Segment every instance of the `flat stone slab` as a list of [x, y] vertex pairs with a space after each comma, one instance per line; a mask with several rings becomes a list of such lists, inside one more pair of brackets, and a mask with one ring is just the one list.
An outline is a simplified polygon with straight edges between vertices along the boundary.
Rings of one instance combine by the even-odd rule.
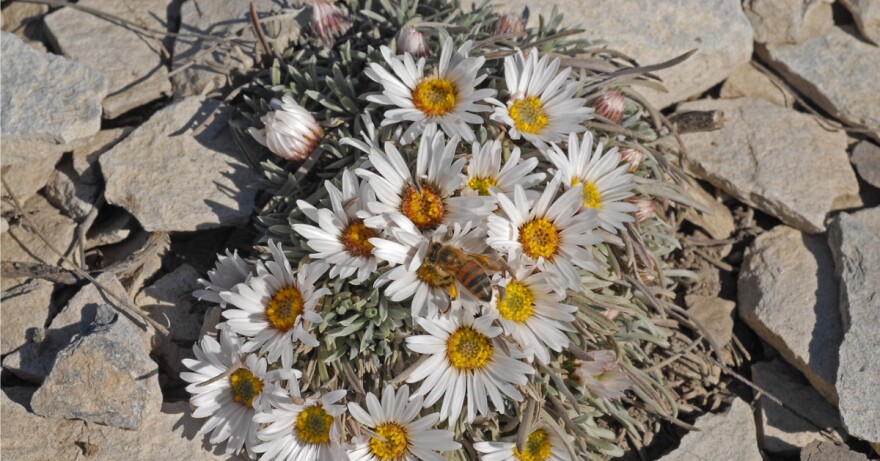
[[[67, 251], [73, 244], [76, 227], [76, 223], [63, 215], [60, 211], [56, 209], [42, 196], [36, 195], [22, 205], [25, 212], [37, 231], [45, 237], [55, 249], [63, 253]], [[2, 261], [40, 263], [56, 266], [62, 261], [61, 257], [50, 248], [35, 232], [28, 228], [20, 221], [9, 228], [0, 238], [0, 247], [2, 247]], [[22, 280], [3, 276], [2, 283], [3, 289], [21, 282]]]
[[[64, 55], [101, 72], [107, 77], [109, 94], [103, 102], [104, 116], [111, 119], [172, 92], [167, 68], [161, 56], [162, 40], [150, 37], [80, 10], [67, 7], [54, 12], [44, 18], [49, 38]], [[103, 0], [83, 0], [77, 4], [83, 7], [94, 8], [135, 23], [142, 27], [158, 30], [166, 29], [170, 23], [166, 13], [171, 2], [167, 0], [140, 0], [133, 2], [122, 2]]]
[[[204, 53], [207, 48], [213, 47], [214, 42], [180, 36], [175, 40], [173, 69], [186, 65], [190, 66], [172, 77], [175, 96], [209, 95], [216, 93], [228, 84], [228, 75], [217, 69], [225, 67], [232, 71], [250, 68], [252, 64], [252, 47], [256, 45], [256, 39], [250, 26], [249, 3], [236, 0], [213, 0], [209, 2], [184, 2], [181, 6], [181, 19], [180, 32], [185, 33], [223, 36], [242, 29], [241, 35], [236, 39], [246, 44], [240, 47], [240, 52], [228, 52], [217, 50], [210, 53]], [[293, 20], [287, 19], [279, 22], [281, 26], [278, 49], [282, 49], [299, 28]], [[266, 13], [277, 10], [284, 5], [274, 0], [255, 0], [253, 3], [258, 13]]]
[[860, 177], [868, 183], [875, 187], [880, 188], [880, 146], [867, 141], [862, 141], [854, 147], [850, 160], [855, 167]]
[[[875, 130], [880, 134], [880, 88], [875, 77], [880, 74], [880, 47], [870, 45], [837, 28], [832, 28], [826, 34], [796, 45], [769, 45], [757, 48], [759, 55], [797, 89], [818, 105], [839, 119]], [[874, 134], [875, 139], [880, 135]]]
[[760, 43], [781, 44], [793, 44], [800, 43], [808, 39], [822, 34], [834, 25], [830, 1], [820, 0], [752, 0], [743, 4], [746, 15], [749, 19], [755, 32], [755, 41]]
[[0, 75], [0, 139], [3, 165], [33, 161], [35, 153], [57, 154], [59, 146], [93, 134], [99, 130], [101, 119], [101, 102], [107, 94], [107, 80], [100, 72], [70, 59], [35, 50], [11, 33], [0, 32], [0, 53], [3, 57], [3, 71]]
[[700, 417], [694, 425], [698, 428], [700, 432], [690, 432], [683, 437], [679, 446], [674, 451], [659, 459], [659, 461], [690, 461], [702, 459], [747, 461], [762, 461], [763, 459], [758, 449], [755, 421], [753, 411], [747, 402], [737, 398], [726, 413], [720, 414], [709, 413]]
[[105, 196], [109, 203], [123, 207], [132, 213], [146, 231], [190, 231], [246, 223], [253, 210], [255, 190], [249, 186], [257, 180], [257, 174], [246, 162], [233, 140], [227, 124], [227, 118], [231, 109], [217, 101], [190, 97], [160, 110], [118, 144], [101, 156], [99, 162], [106, 183]]
[[[0, 395], [0, 406], [3, 436], [2, 447], [4, 459], [19, 461], [36, 461], [86, 459], [91, 461], [146, 460], [167, 460], [218, 461], [223, 460], [242, 461], [240, 457], [229, 457], [222, 452], [222, 447], [211, 447], [208, 442], [208, 435], [202, 435], [197, 432], [205, 420], [192, 417], [188, 402], [163, 403], [160, 411], [154, 414], [136, 431], [88, 423], [83, 421], [45, 418], [32, 413], [21, 403], [30, 401], [29, 392], [24, 388], [16, 387], [10, 388], [4, 387]], [[86, 448], [90, 454], [87, 458], [83, 453]]]
[[800, 454], [800, 461], [869, 461], [865, 455], [850, 450], [830, 442], [813, 442], [802, 450]]
[[138, 328], [128, 318], [120, 315], [108, 305], [103, 304], [97, 307], [95, 319], [81, 335], [75, 337], [69, 345], [60, 351], [49, 375], [33, 396], [31, 406], [35, 414], [53, 418], [80, 419], [89, 422], [133, 430], [140, 428], [151, 415], [159, 412], [162, 400], [162, 392], [159, 386], [157, 364], [151, 360], [138, 335]]
[[690, 171], [743, 202], [779, 218], [788, 225], [810, 233], [824, 232], [826, 215], [832, 211], [861, 205], [857, 180], [846, 153], [847, 137], [843, 131], [827, 131], [810, 116], [774, 105], [762, 99], [747, 97], [731, 100], [702, 100], [680, 104], [679, 110], [719, 110], [724, 112], [725, 122], [723, 129], [710, 132], [687, 133], [681, 135], [687, 148], [687, 165]]
[[841, 2], [852, 14], [861, 35], [869, 41], [880, 46], [880, 3], [872, 0], [841, 0]]
[[852, 436], [874, 443], [880, 443], [880, 393], [877, 388], [880, 383], [880, 292], [880, 208], [870, 208], [852, 214], [842, 213], [834, 221], [829, 232], [829, 240], [840, 284], [840, 306], [843, 316], [845, 335], [839, 350], [840, 366], [837, 375], [837, 390], [840, 397], [840, 411], [845, 427]]
[[764, 99], [780, 107], [792, 107], [796, 99], [789, 91], [776, 85], [773, 81], [750, 62], [740, 67], [725, 81], [720, 90], [720, 97], [724, 99], [733, 99], [746, 96], [750, 96]]
[[[641, 86], [637, 90], [659, 109], [699, 94], [721, 82], [736, 69], [750, 60], [753, 48], [753, 32], [738, 0], [672, 0], [648, 3], [638, 0], [558, 0], [550, 2], [536, 2], [528, 0], [508, 0], [503, 2], [494, 2], [502, 11], [520, 14], [527, 6], [530, 12], [530, 25], [537, 25], [539, 13], [548, 17], [555, 5], [565, 16], [565, 24], [585, 30], [580, 36], [587, 39], [608, 41], [608, 46], [635, 59], [642, 65], [657, 64], [674, 58], [694, 49], [699, 50], [690, 59], [673, 67], [657, 72], [668, 92], [662, 92]], [[477, 0], [465, 0], [462, 5], [465, 10], [482, 1]]]
[[733, 316], [733, 312], [736, 306], [734, 302], [713, 296], [704, 296], [691, 294], [686, 296], [685, 301], [689, 312], [693, 317], [707, 328], [712, 337], [720, 347], [724, 347], [732, 339], [734, 323]]
[[832, 403], [837, 401], [836, 381], [838, 366], [838, 349], [844, 335], [838, 306], [839, 298], [831, 252], [824, 236], [807, 235], [786, 226], [778, 226], [770, 231], [760, 235], [746, 251], [738, 282], [738, 308], [740, 317], [763, 339], [779, 351], [784, 359], [804, 374], [813, 386]]
[[[788, 408], [781, 406], [763, 394], [759, 401], [759, 420], [762, 425], [762, 448], [769, 453], [785, 455], [797, 454], [801, 449], [813, 442], [826, 440], [826, 436], [819, 432], [819, 428], [840, 434], [842, 427], [837, 409], [825, 399], [802, 378], [798, 372], [781, 360], [752, 364], [752, 379], [756, 385], [782, 400]], [[793, 408], [797, 413], [792, 412], [789, 408]]]
[[2, 316], [0, 322], [0, 355], [5, 355], [24, 345], [28, 339], [28, 335], [44, 327], [49, 314], [54, 286], [52, 283], [37, 279], [33, 279], [11, 289], [4, 289], [0, 299], [2, 306]]

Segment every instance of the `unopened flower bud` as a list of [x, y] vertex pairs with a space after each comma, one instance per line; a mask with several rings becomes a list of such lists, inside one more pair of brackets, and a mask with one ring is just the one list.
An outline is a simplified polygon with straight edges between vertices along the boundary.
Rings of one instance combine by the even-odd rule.
[[273, 99], [270, 104], [274, 110], [269, 112], [261, 118], [265, 128], [258, 130], [252, 127], [248, 131], [259, 143], [267, 147], [274, 153], [288, 160], [297, 161], [302, 161], [309, 157], [318, 144], [324, 134], [322, 129], [310, 112], [295, 102], [291, 96], [284, 96], [281, 100]]
[[611, 121], [616, 124], [622, 120], [625, 104], [625, 99], [622, 93], [615, 90], [609, 89], [591, 100], [591, 105], [597, 114]]
[[638, 208], [635, 214], [638, 222], [643, 222], [655, 216], [655, 210], [653, 201], [647, 198], [637, 198], [629, 201], [638, 207]]
[[424, 57], [428, 55], [428, 48], [424, 34], [413, 27], [407, 26], [401, 29], [397, 37], [397, 48], [399, 53], [407, 53], [417, 58], [420, 57]]
[[498, 21], [496, 28], [496, 35], [510, 34], [517, 37], [523, 35], [525, 30], [525, 26], [521, 16], [512, 14], [504, 14]]
[[332, 46], [336, 40], [348, 31], [351, 26], [347, 11], [339, 6], [332, 0], [312, 0], [312, 14], [310, 23], [313, 33], [317, 36], [328, 46]]
[[640, 164], [645, 153], [637, 149], [631, 148], [624, 148], [620, 150], [621, 160], [629, 164], [628, 172], [632, 173], [636, 171], [640, 165]]

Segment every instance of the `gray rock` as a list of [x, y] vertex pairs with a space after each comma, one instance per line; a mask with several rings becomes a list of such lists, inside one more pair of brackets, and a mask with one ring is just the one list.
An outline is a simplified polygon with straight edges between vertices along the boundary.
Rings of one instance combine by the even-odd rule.
[[841, 0], [841, 3], [852, 13], [859, 31], [863, 37], [877, 45], [880, 45], [880, 3], [872, 0]]
[[105, 197], [109, 203], [121, 206], [133, 214], [146, 231], [188, 231], [246, 223], [253, 210], [255, 190], [249, 187], [257, 178], [257, 174], [249, 167], [233, 140], [226, 121], [230, 108], [216, 101], [190, 97], [161, 110], [100, 158], [101, 170], [106, 182]]
[[[238, 37], [239, 49], [230, 52], [221, 48], [209, 53], [204, 52], [216, 43], [207, 41], [185, 37], [178, 37], [174, 44], [174, 69], [187, 65], [191, 66], [171, 77], [176, 96], [211, 95], [217, 93], [228, 84], [228, 75], [238, 70], [247, 69], [253, 65], [252, 57], [256, 40], [250, 26], [249, 3], [236, 0], [214, 0], [210, 2], [185, 2], [181, 7], [181, 32], [223, 36], [240, 30], [242, 36]], [[281, 31], [277, 41], [272, 41], [276, 49], [283, 49], [299, 29], [294, 20], [281, 21]], [[287, 5], [288, 1], [266, 0], [257, 0], [253, 2], [258, 13], [269, 13]], [[219, 71], [218, 68], [230, 68], [228, 73]]]
[[10, 33], [0, 32], [0, 52], [4, 57], [5, 63], [0, 81], [0, 98], [2, 102], [2, 113], [0, 117], [2, 164], [6, 165], [35, 161], [35, 154], [50, 155], [59, 151], [62, 145], [93, 134], [99, 130], [101, 118], [101, 102], [107, 93], [107, 81], [101, 73], [69, 59], [35, 50]]
[[[153, 355], [163, 360], [169, 370], [179, 373], [181, 359], [192, 355], [189, 345], [198, 340], [204, 313], [194, 308], [196, 301], [191, 295], [194, 290], [201, 288], [197, 281], [201, 273], [191, 265], [184, 264], [144, 289], [135, 297], [135, 303], [142, 312], [160, 324], [170, 326], [168, 331], [158, 333]], [[178, 346], [185, 343], [186, 347]]]
[[71, 163], [63, 161], [59, 168], [51, 174], [49, 181], [45, 189], [45, 195], [49, 202], [61, 210], [68, 216], [78, 221], [86, 217], [92, 209], [100, 194], [100, 186], [96, 184], [90, 184], [79, 181]]
[[[134, 298], [143, 287], [145, 281], [154, 277], [162, 267], [163, 259], [170, 249], [170, 240], [167, 234], [161, 233], [149, 233], [142, 230], [138, 230], [125, 240], [116, 244], [107, 246], [102, 248], [105, 265], [111, 265], [124, 261], [135, 252], [145, 252], [142, 257], [144, 262], [140, 269], [135, 270], [133, 274], [128, 274], [121, 282], [127, 287], [130, 298]], [[151, 237], [155, 240], [150, 242]]]
[[200, 338], [204, 336], [209, 335], [213, 337], [217, 337], [218, 330], [217, 325], [223, 321], [222, 314], [223, 308], [216, 306], [211, 306], [206, 313], [203, 320], [202, 326], [199, 333]]
[[832, 28], [826, 34], [797, 45], [770, 45], [758, 48], [759, 54], [789, 82], [819, 106], [845, 122], [856, 124], [875, 131], [874, 138], [880, 137], [880, 87], [874, 77], [880, 73], [880, 48], [867, 44], [838, 28]]
[[[40, 337], [32, 339], [3, 360], [3, 367], [11, 371], [21, 378], [36, 383], [41, 383], [49, 374], [59, 352], [69, 345], [74, 336], [84, 333], [90, 324], [94, 321], [98, 306], [107, 303], [118, 304], [113, 298], [94, 284], [90, 284], [83, 287], [51, 321], [49, 328]], [[127, 298], [127, 293], [115, 276], [109, 273], [103, 273], [96, 278], [99, 284], [116, 295]], [[149, 348], [151, 332], [142, 332], [140, 336], [145, 347]]]
[[695, 424], [699, 431], [688, 433], [682, 439], [679, 447], [667, 455], [659, 459], [659, 461], [692, 461], [698, 459], [707, 459], [749, 461], [763, 461], [758, 448], [755, 421], [753, 412], [748, 403], [737, 398], [732, 403], [728, 411], [722, 414], [707, 414], [700, 417]]
[[0, 234], [5, 233], [7, 232], [9, 228], [9, 224], [6, 218], [4, 217], [0, 217]]
[[839, 351], [840, 365], [837, 374], [837, 390], [840, 396], [840, 410], [844, 425], [852, 436], [877, 444], [880, 440], [880, 395], [877, 391], [877, 386], [880, 381], [880, 281], [880, 208], [870, 208], [852, 214], [842, 213], [834, 221], [829, 232], [829, 243], [833, 252], [837, 275], [840, 282], [840, 307], [843, 318], [845, 335]]
[[737, 305], [733, 302], [721, 298], [710, 296], [691, 295], [686, 295], [685, 302], [688, 307], [688, 312], [708, 329], [712, 337], [719, 346], [723, 347], [732, 339], [734, 322], [732, 313]]
[[774, 105], [762, 99], [747, 97], [733, 100], [703, 100], [680, 104], [680, 110], [719, 110], [724, 112], [725, 124], [722, 129], [711, 132], [688, 133], [681, 135], [688, 150], [687, 165], [692, 172], [745, 203], [777, 217], [788, 225], [810, 233], [824, 232], [826, 215], [832, 211], [861, 205], [857, 180], [846, 155], [847, 137], [843, 131], [828, 131], [810, 116]]
[[[161, 39], [153, 38], [75, 8], [63, 8], [46, 16], [45, 21], [49, 38], [62, 54], [101, 72], [107, 77], [109, 94], [103, 102], [104, 116], [112, 119], [132, 109], [171, 93], [171, 84], [168, 78], [168, 72], [161, 55], [163, 44]], [[77, 4], [83, 7], [94, 8], [151, 29], [162, 30], [169, 26], [167, 14], [171, 0], [140, 0], [136, 2], [121, 2], [102, 0], [83, 0]], [[88, 30], [89, 34], [83, 34], [82, 30]]]
[[[36, 231], [44, 236], [54, 248], [63, 253], [67, 251], [73, 245], [76, 223], [63, 215], [41, 196], [37, 195], [23, 204], [24, 211], [34, 226], [34, 230], [26, 228], [21, 221], [11, 226], [9, 230], [0, 236], [0, 247], [2, 247], [2, 261], [21, 262], [37, 262], [55, 266], [61, 264], [62, 258], [56, 253], [41, 239], [37, 236]], [[20, 283], [20, 279], [5, 277], [1, 280], [3, 288]]]
[[[607, 40], [609, 46], [635, 59], [642, 65], [656, 64], [675, 58], [695, 48], [698, 52], [682, 64], [657, 72], [668, 92], [640, 87], [639, 91], [659, 109], [699, 94], [721, 82], [736, 69], [750, 60], [753, 48], [753, 31], [743, 11], [739, 0], [672, 0], [657, 2], [646, 0], [559, 0], [551, 2], [536, 2], [529, 0], [507, 0], [499, 7], [506, 12], [521, 13], [527, 6], [531, 12], [530, 24], [536, 25], [539, 13], [548, 16], [555, 5], [564, 14], [566, 24], [585, 30], [582, 37], [592, 40]], [[463, 1], [464, 9], [482, 2], [475, 0]]]
[[[26, 202], [46, 185], [63, 153], [53, 147], [48, 153], [36, 155], [34, 161], [10, 165], [1, 166], [7, 184], [22, 203]], [[1, 209], [5, 212], [13, 210], [12, 200], [8, 195], [5, 187], [0, 190], [0, 195], [3, 201]]]
[[122, 242], [132, 234], [133, 229], [136, 225], [132, 216], [124, 210], [120, 208], [113, 208], [108, 211], [109, 217], [96, 224], [91, 227], [86, 235], [86, 242], [85, 247], [87, 250], [101, 246], [110, 245]]
[[868, 183], [875, 187], [880, 188], [880, 147], [868, 141], [862, 141], [856, 145], [851, 155], [850, 160], [855, 167], [860, 177]]
[[26, 399], [26, 393], [16, 388], [4, 387], [0, 395], [0, 406], [3, 436], [2, 448], [4, 458], [13, 461], [34, 461], [87, 459], [91, 461], [145, 460], [162, 460], [181, 459], [197, 461], [242, 460], [238, 457], [231, 458], [216, 447], [212, 453], [207, 437], [197, 433], [204, 420], [192, 418], [188, 402], [164, 403], [161, 408], [161, 413], [154, 414], [136, 431], [87, 423], [83, 421], [45, 418], [33, 414], [19, 400], [23, 394]]
[[822, 34], [833, 26], [831, 1], [825, 0], [746, 0], [743, 6], [746, 15], [749, 19], [754, 30], [756, 42], [770, 44], [796, 44]]
[[733, 99], [748, 96], [764, 99], [780, 107], [792, 107], [795, 101], [794, 96], [787, 90], [777, 85], [765, 74], [759, 70], [750, 62], [736, 70], [724, 83], [720, 90], [720, 97], [724, 99]]
[[817, 441], [812, 443], [803, 449], [800, 454], [800, 461], [868, 461], [867, 456], [829, 442], [821, 442]]
[[158, 367], [150, 358], [138, 336], [137, 327], [126, 318], [119, 315], [110, 306], [103, 304], [98, 307], [94, 321], [83, 335], [75, 337], [70, 345], [59, 352], [51, 372], [31, 400], [31, 406], [35, 414], [53, 418], [80, 419], [89, 422], [127, 429], [138, 429], [151, 415], [160, 411], [162, 395], [158, 380]]
[[54, 287], [52, 283], [40, 280], [34, 279], [13, 288], [3, 290], [0, 300], [2, 304], [2, 323], [0, 323], [0, 355], [5, 355], [24, 345], [28, 339], [28, 332], [43, 329], [50, 312], [51, 300]]
[[837, 353], [843, 334], [838, 304], [838, 288], [834, 276], [834, 268], [831, 252], [824, 237], [804, 234], [785, 226], [778, 226], [772, 230], [759, 236], [746, 252], [738, 283], [738, 308], [740, 317], [763, 339], [776, 348], [784, 359], [804, 374], [813, 386], [832, 403], [838, 401], [834, 384], [837, 378], [838, 357]]
[[123, 127], [100, 131], [90, 138], [75, 143], [72, 151], [73, 167], [78, 175], [81, 182], [89, 184], [96, 184], [101, 182], [101, 176], [98, 161], [101, 155], [114, 146], [126, 136], [133, 131], [134, 127]]
[[788, 455], [795, 454], [812, 442], [826, 440], [826, 436], [820, 433], [820, 429], [839, 435], [843, 430], [837, 410], [805, 381], [798, 372], [782, 361], [777, 360], [772, 362], [758, 363], [752, 365], [752, 379], [755, 384], [781, 400], [788, 408], [779, 405], [765, 395], [761, 396], [759, 402], [759, 421], [764, 428], [760, 432], [762, 439], [762, 448], [768, 453]]
[[686, 194], [703, 204], [709, 211], [704, 213], [690, 207], [686, 211], [684, 216], [686, 220], [704, 229], [712, 238], [721, 240], [726, 239], [732, 234], [735, 229], [735, 225], [733, 215], [727, 207], [718, 201], [701, 187], [695, 184], [685, 183], [683, 186]]

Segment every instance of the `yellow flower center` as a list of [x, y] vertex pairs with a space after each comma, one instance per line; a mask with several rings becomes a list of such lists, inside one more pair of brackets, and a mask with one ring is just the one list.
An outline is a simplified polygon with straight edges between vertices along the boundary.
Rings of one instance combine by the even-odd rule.
[[294, 423], [295, 435], [299, 441], [308, 444], [327, 444], [330, 440], [330, 432], [333, 421], [333, 417], [328, 414], [321, 405], [316, 404], [301, 411], [298, 415]]
[[423, 113], [429, 116], [442, 116], [453, 110], [456, 104], [457, 96], [457, 90], [453, 82], [443, 79], [435, 77], [430, 77], [420, 82], [412, 92], [412, 98], [414, 106]]
[[532, 316], [534, 304], [534, 295], [527, 285], [518, 282], [512, 282], [507, 285], [505, 292], [505, 296], [503, 300], [499, 298], [497, 307], [502, 318], [516, 322], [522, 323]]
[[340, 236], [340, 240], [347, 252], [353, 256], [362, 257], [369, 257], [374, 246], [368, 240], [378, 235], [373, 229], [367, 227], [362, 220], [352, 220], [342, 232]]
[[519, 242], [520, 242], [526, 255], [536, 259], [542, 257], [546, 259], [550, 259], [557, 253], [560, 241], [560, 237], [558, 229], [549, 221], [545, 218], [539, 218], [528, 222], [520, 228]]
[[304, 307], [303, 299], [299, 290], [295, 286], [290, 286], [281, 289], [276, 292], [266, 306], [266, 314], [268, 322], [272, 328], [281, 331], [287, 331], [293, 328], [296, 319], [303, 313]]
[[[582, 198], [583, 202], [582, 206], [589, 207], [597, 209], [601, 209], [602, 200], [601, 195], [594, 183], [587, 181], [583, 182], [583, 189]], [[582, 182], [579, 178], [574, 178], [571, 183], [572, 187]]]
[[400, 208], [402, 214], [408, 218], [421, 230], [434, 230], [442, 221], [446, 213], [445, 203], [437, 191], [436, 187], [426, 181], [420, 180], [421, 194], [412, 184], [407, 184], [403, 190]]
[[509, 109], [509, 114], [517, 130], [525, 133], [534, 134], [539, 133], [548, 123], [547, 115], [543, 108], [543, 104], [538, 97], [531, 96], [523, 99], [515, 100]]
[[537, 429], [530, 434], [521, 452], [516, 448], [514, 448], [514, 455], [521, 461], [543, 461], [548, 459], [551, 455], [551, 443], [548, 435], [544, 429]]
[[397, 460], [402, 459], [407, 450], [409, 442], [407, 433], [405, 429], [396, 423], [386, 423], [375, 427], [374, 432], [384, 438], [384, 440], [379, 438], [374, 437], [370, 439], [369, 444], [370, 450], [373, 455], [382, 460]]
[[263, 382], [257, 378], [249, 370], [242, 368], [232, 373], [229, 378], [230, 385], [234, 401], [249, 408], [253, 408], [253, 399], [262, 392]]
[[497, 184], [496, 178], [488, 177], [483, 178], [476, 177], [469, 179], [467, 185], [470, 189], [478, 192], [480, 196], [489, 196], [489, 188]]
[[447, 358], [454, 368], [469, 370], [481, 368], [491, 359], [494, 351], [494, 347], [489, 337], [475, 330], [471, 327], [461, 327], [450, 335], [447, 341]]

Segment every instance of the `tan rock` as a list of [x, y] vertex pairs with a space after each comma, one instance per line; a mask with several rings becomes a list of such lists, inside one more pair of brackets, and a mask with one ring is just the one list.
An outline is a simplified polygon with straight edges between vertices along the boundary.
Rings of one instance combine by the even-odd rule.
[[873, 0], [841, 0], [841, 3], [849, 9], [853, 16], [860, 33], [869, 41], [880, 46], [880, 3]]
[[679, 446], [669, 454], [659, 459], [659, 461], [690, 461], [698, 459], [730, 460], [745, 461], [762, 461], [763, 459], [758, 449], [755, 421], [753, 412], [748, 403], [736, 398], [726, 413], [702, 415], [694, 424], [699, 430], [687, 434], [683, 437]]
[[204, 421], [192, 418], [188, 402], [166, 403], [162, 404], [161, 412], [148, 419], [139, 430], [133, 431], [83, 422], [78, 420], [51, 419], [33, 415], [26, 407], [10, 398], [29, 401], [28, 392], [20, 389], [4, 387], [0, 397], [0, 405], [3, 437], [0, 444], [4, 460], [15, 461], [34, 461], [87, 459], [91, 461], [144, 460], [162, 460], [181, 459], [197, 461], [242, 460], [237, 457], [229, 457], [219, 450], [209, 451], [207, 437], [199, 434], [198, 430]]
[[811, 38], [822, 34], [834, 25], [830, 0], [745, 0], [743, 7], [746, 15], [749, 19], [755, 32], [755, 42], [773, 44], [800, 43]]
[[690, 171], [745, 203], [777, 217], [790, 226], [812, 233], [823, 232], [828, 212], [861, 205], [858, 183], [846, 153], [847, 139], [844, 131], [828, 131], [810, 116], [774, 105], [762, 99], [747, 97], [731, 100], [703, 100], [680, 104], [680, 110], [719, 110], [725, 113], [725, 126], [718, 131], [681, 134], [687, 148], [687, 165]]
[[837, 379], [838, 349], [844, 335], [838, 305], [838, 287], [834, 277], [834, 264], [825, 237], [804, 234], [786, 226], [778, 226], [772, 230], [759, 236], [747, 250], [739, 277], [738, 288], [738, 308], [740, 317], [763, 339], [776, 348], [784, 359], [804, 374], [813, 386], [829, 401], [836, 402], [838, 398], [835, 383]]
[[781, 107], [793, 107], [795, 100], [794, 96], [787, 90], [777, 85], [765, 74], [756, 68], [751, 62], [737, 69], [725, 82], [720, 89], [720, 96], [724, 99], [733, 99], [746, 96], [760, 98]]
[[880, 75], [880, 47], [870, 45], [837, 28], [832, 28], [826, 34], [796, 45], [769, 45], [757, 48], [759, 55], [799, 91], [832, 115], [846, 122], [862, 126], [873, 131], [874, 139], [880, 139], [880, 89], [874, 76]]
[[722, 347], [729, 343], [733, 335], [733, 312], [736, 306], [734, 302], [717, 297], [694, 295], [692, 294], [685, 297], [685, 302], [688, 307], [688, 312], [698, 321], [705, 326], [716, 343]]
[[51, 301], [54, 285], [45, 281], [34, 279], [21, 284], [10, 289], [4, 289], [0, 301], [2, 305], [2, 316], [0, 322], [0, 355], [5, 355], [24, 345], [28, 339], [28, 331], [34, 329], [42, 329], [45, 324], [50, 313]]

